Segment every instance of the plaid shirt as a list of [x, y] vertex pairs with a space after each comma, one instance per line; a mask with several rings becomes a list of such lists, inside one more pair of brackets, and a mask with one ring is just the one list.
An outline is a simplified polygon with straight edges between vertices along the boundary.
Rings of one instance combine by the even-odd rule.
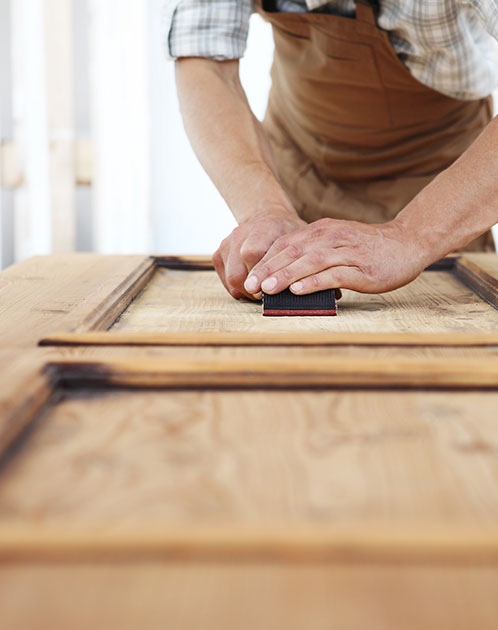
[[[378, 25], [388, 32], [395, 51], [417, 80], [440, 92], [459, 99], [472, 100], [487, 96], [498, 87], [498, 25], [498, 0], [381, 0]], [[253, 0], [163, 0], [162, 20], [164, 49], [168, 58], [187, 56], [207, 57], [217, 60], [237, 59], [244, 55], [250, 16], [253, 11]], [[276, 0], [279, 11], [302, 12], [316, 10], [344, 15], [354, 15], [354, 0]]]

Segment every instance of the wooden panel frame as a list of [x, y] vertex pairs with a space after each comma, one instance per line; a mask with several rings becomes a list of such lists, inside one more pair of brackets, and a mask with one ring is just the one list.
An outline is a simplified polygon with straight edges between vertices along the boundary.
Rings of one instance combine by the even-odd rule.
[[234, 389], [335, 389], [339, 388], [358, 389], [393, 389], [498, 390], [498, 357], [469, 358], [464, 362], [442, 357], [400, 359], [343, 357], [340, 362], [328, 357], [271, 358], [266, 360], [233, 358], [224, 359], [210, 358], [187, 359], [180, 355], [166, 358], [130, 356], [126, 358], [99, 360], [80, 358], [69, 359], [62, 357], [46, 359], [33, 352], [19, 360], [5, 355], [5, 386], [0, 393], [0, 455], [56, 396], [59, 388], [68, 386], [129, 387], [147, 388]]
[[[273, 346], [340, 346], [345, 345], [368, 346], [390, 346], [481, 347], [498, 345], [498, 333], [436, 333], [321, 333], [309, 332], [297, 338], [294, 333], [251, 333], [211, 332], [187, 333], [183, 332], [163, 333], [107, 333], [106, 331], [147, 284], [157, 268], [188, 270], [213, 270], [211, 258], [206, 256], [152, 256], [140, 265], [127, 279], [126, 286], [122, 285], [112, 293], [87, 317], [74, 330], [54, 333], [44, 337], [39, 343], [44, 346]], [[491, 275], [466, 256], [449, 256], [428, 267], [426, 271], [448, 271], [487, 303], [498, 309], [498, 278]]]
[[[34, 524], [0, 525], [0, 562], [40, 562], [47, 561], [78, 562], [120, 560], [162, 560], [203, 561], [220, 560], [351, 563], [434, 565], [465, 567], [469, 562], [474, 565], [498, 567], [498, 530], [490, 525], [455, 524], [450, 527], [429, 523], [400, 528], [386, 521], [365, 529], [355, 526], [291, 525], [277, 522], [269, 528], [256, 525], [236, 527], [226, 524], [160, 528], [106, 528], [89, 526], [66, 527], [61, 523], [43, 529]], [[455, 362], [444, 360], [436, 361], [440, 368], [444, 362], [446, 372], [424, 374], [424, 369], [435, 361], [412, 360], [389, 367], [390, 361], [372, 362], [371, 371], [354, 372], [359, 363], [353, 360], [335, 367], [332, 361], [310, 361], [295, 374], [299, 361], [272, 361], [270, 365], [237, 360], [212, 361], [185, 361], [180, 358], [149, 360], [115, 360], [99, 364], [91, 361], [59, 359], [46, 362], [34, 354], [14, 363], [9, 372], [9, 391], [0, 396], [0, 457], [7, 457], [19, 447], [26, 430], [57, 400], [60, 392], [95, 385], [101, 390], [112, 387], [128, 387], [176, 389], [191, 388], [200, 391], [207, 389], [282, 388], [344, 387], [362, 389], [367, 385], [395, 389], [477, 387], [498, 391], [498, 361], [471, 360], [466, 377], [461, 368], [452, 368]], [[401, 381], [395, 376], [407, 368]]]
[[6, 373], [7, 383], [0, 395], [0, 455], [56, 396], [60, 387], [89, 385], [103, 387], [171, 388], [209, 389], [245, 388], [260, 389], [325, 389], [343, 388], [354, 389], [395, 389], [498, 390], [498, 357], [469, 358], [464, 363], [448, 358], [372, 359], [344, 357], [339, 363], [332, 358], [285, 358], [264, 360], [232, 358], [226, 359], [186, 359], [180, 355], [166, 358], [138, 357], [100, 361], [81, 358], [63, 358], [43, 359], [34, 353], [14, 362]]

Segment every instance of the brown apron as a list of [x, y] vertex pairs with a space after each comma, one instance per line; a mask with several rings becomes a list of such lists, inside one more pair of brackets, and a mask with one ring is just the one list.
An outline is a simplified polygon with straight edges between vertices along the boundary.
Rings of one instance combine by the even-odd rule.
[[[272, 2], [255, 0], [255, 8], [273, 27], [275, 54], [272, 69], [272, 86], [264, 126], [270, 138], [281, 183], [301, 217], [309, 222], [325, 217], [380, 223], [391, 220], [427, 184], [466, 150], [492, 118], [492, 101], [490, 97], [476, 101], [463, 101], [448, 97], [422, 84], [412, 76], [393, 49], [387, 33], [377, 27], [374, 8], [368, 3], [356, 1], [356, 17], [351, 18], [322, 13], [287, 13], [272, 11]], [[489, 231], [464, 248], [473, 251], [495, 251], [492, 235]]]

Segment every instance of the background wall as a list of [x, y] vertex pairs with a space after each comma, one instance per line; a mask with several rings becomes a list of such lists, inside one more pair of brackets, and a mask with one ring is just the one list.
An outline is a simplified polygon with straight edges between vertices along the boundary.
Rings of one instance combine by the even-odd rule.
[[[165, 62], [161, 48], [160, 17], [162, 0], [0, 0], [0, 259], [2, 267], [33, 254], [70, 251], [186, 253], [212, 253], [235, 224], [231, 214], [198, 163], [186, 139], [177, 104], [173, 64]], [[242, 80], [255, 113], [262, 119], [268, 94], [272, 44], [270, 28], [257, 16], [253, 16], [247, 54], [241, 65]]]

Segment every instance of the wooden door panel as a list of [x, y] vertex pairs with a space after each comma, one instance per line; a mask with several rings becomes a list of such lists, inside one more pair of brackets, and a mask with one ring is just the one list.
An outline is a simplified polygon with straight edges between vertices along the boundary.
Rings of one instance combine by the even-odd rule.
[[307, 317], [263, 318], [260, 303], [233, 300], [223, 288], [208, 259], [198, 258], [152, 258], [148, 269], [122, 290], [121, 299], [117, 294], [106, 301], [71, 332], [57, 331], [42, 338], [43, 345], [110, 345], [114, 344], [155, 345], [336, 345], [344, 344], [375, 345], [498, 345], [498, 266], [494, 255], [473, 261], [472, 257], [448, 258], [433, 266], [412, 283], [396, 291], [379, 295], [367, 295], [344, 290], [337, 317]]
[[[498, 628], [498, 468], [497, 464], [498, 348], [498, 257], [483, 255], [446, 259], [409, 286], [381, 297], [346, 293], [337, 318], [262, 319], [258, 305], [234, 302], [223, 290], [206, 258], [84, 256], [29, 260], [1, 275], [0, 362], [0, 621], [2, 628], [133, 627], [137, 625], [188, 628], [383, 628]], [[50, 348], [33, 348], [40, 339]]]
[[126, 304], [127, 290], [130, 286], [139, 287], [144, 276], [151, 267], [150, 258], [145, 256], [101, 256], [94, 254], [63, 254], [34, 257], [19, 263], [1, 272], [0, 279], [0, 344], [7, 347], [26, 348], [34, 346], [43, 336], [55, 331], [72, 331], [84, 322], [99, 321], [102, 311], [112, 314], [114, 307], [118, 306], [118, 315]]
[[178, 388], [178, 382], [160, 383], [152, 376], [162, 370], [164, 380], [169, 374], [165, 360], [140, 373], [140, 360], [107, 364], [60, 360], [29, 374], [29, 357], [6, 376], [16, 388], [16, 420], [27, 429], [4, 451], [0, 467], [0, 612], [3, 629], [21, 628], [160, 627], [213, 629], [268, 627], [277, 629], [346, 627], [352, 630], [475, 627], [492, 630], [498, 624], [497, 431], [498, 382], [487, 390], [363, 389], [356, 387], [311, 389], [305, 385], [289, 390], [263, 387], [258, 372], [259, 387], [227, 389], [226, 364], [209, 384]]
[[330, 527], [345, 527], [366, 533], [372, 528], [414, 532], [419, 527], [446, 529], [492, 525], [498, 520], [498, 391], [452, 392], [450, 401], [445, 391], [348, 391], [278, 390], [192, 391], [110, 388], [70, 385], [59, 389], [55, 399], [4, 457], [0, 477], [0, 527], [14, 530], [28, 524], [38, 533], [55, 527], [64, 531], [129, 527], [159, 531], [220, 527], [236, 536], [238, 528], [251, 527], [274, 533], [279, 527], [317, 527], [319, 533]]
[[309, 332], [366, 333], [483, 333], [496, 332], [498, 325], [498, 312], [489, 304], [476, 298], [476, 294], [447, 271], [427, 271], [407, 286], [386, 294], [370, 295], [344, 290], [343, 298], [338, 302], [338, 317], [294, 317], [262, 318], [261, 304], [235, 300], [226, 292], [215, 271], [192, 271], [170, 270], [162, 268], [157, 270], [149, 283], [111, 327], [110, 332], [217, 332], [238, 333], [242, 332], [293, 333], [301, 336]]

